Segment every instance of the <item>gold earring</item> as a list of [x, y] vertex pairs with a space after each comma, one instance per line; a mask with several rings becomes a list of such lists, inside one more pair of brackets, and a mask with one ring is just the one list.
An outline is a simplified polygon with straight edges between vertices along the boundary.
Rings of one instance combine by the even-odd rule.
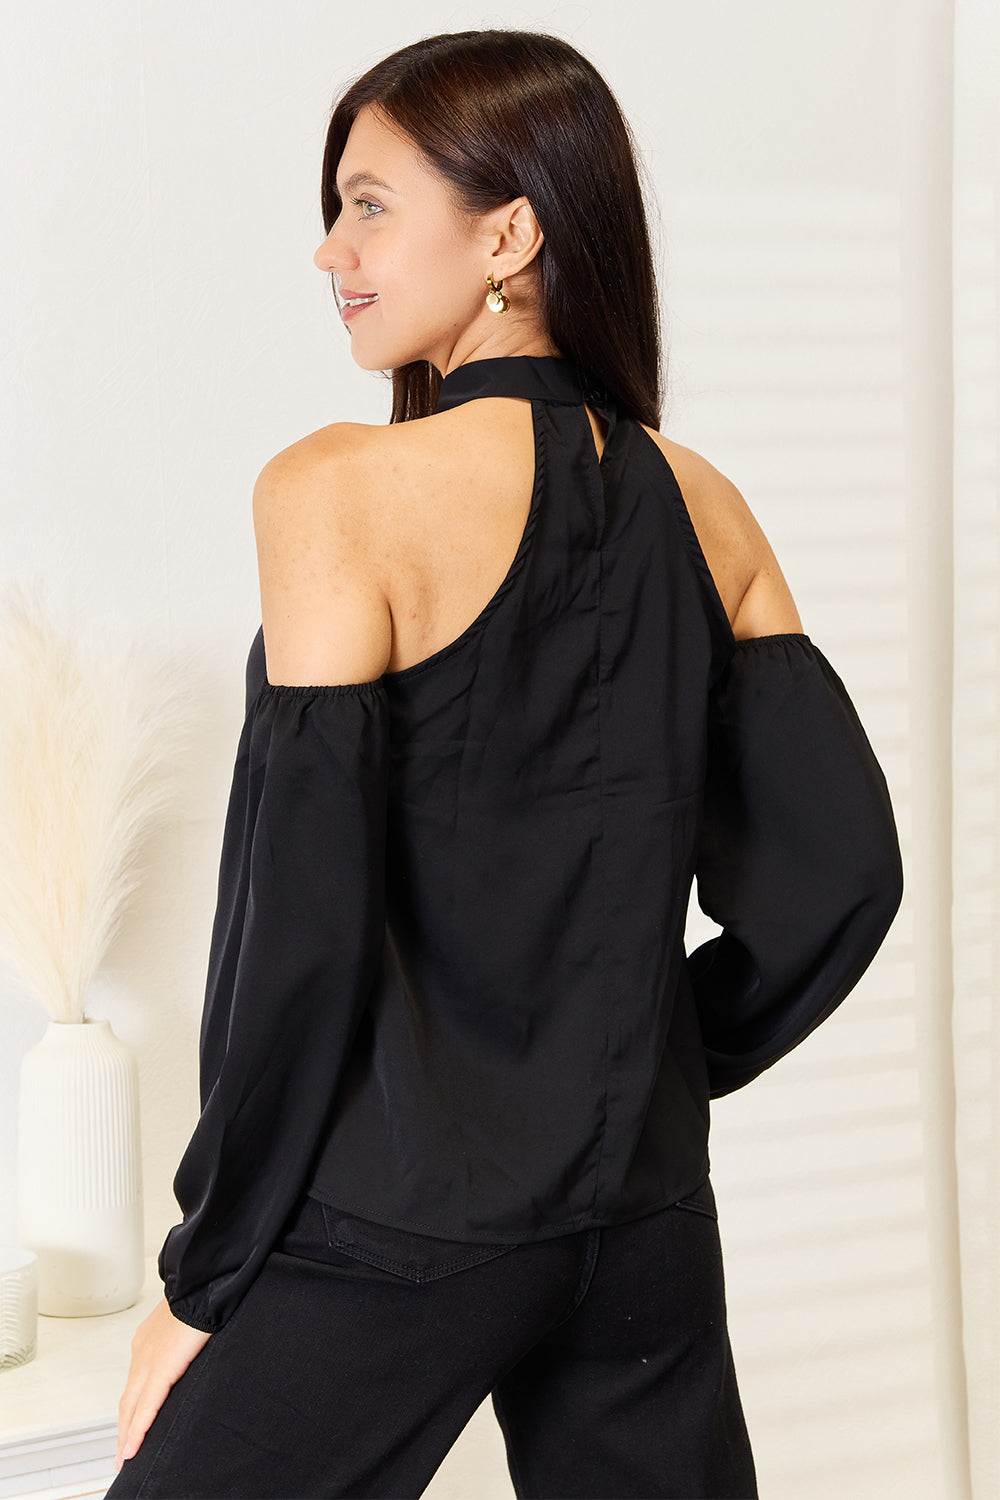
[[509, 298], [502, 291], [503, 281], [495, 282], [490, 273], [485, 279], [490, 289], [487, 294], [486, 299], [487, 306], [491, 311], [501, 314], [509, 310], [510, 306]]

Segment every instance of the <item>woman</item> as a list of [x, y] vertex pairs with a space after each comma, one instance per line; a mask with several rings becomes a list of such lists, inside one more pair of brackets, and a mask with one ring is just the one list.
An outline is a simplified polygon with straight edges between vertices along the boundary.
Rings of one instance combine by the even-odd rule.
[[[652, 260], [629, 133], [603, 80], [566, 42], [523, 32], [482, 32], [429, 38], [383, 61], [346, 92], [331, 116], [323, 169], [324, 240], [314, 259], [333, 279], [357, 364], [394, 373], [393, 422], [385, 429], [337, 423], [295, 444], [264, 467], [254, 493], [263, 621], [247, 667], [247, 712], [227, 821], [200, 1050], [202, 1114], [173, 1184], [184, 1215], [160, 1251], [165, 1299], [137, 1330], [119, 1424], [118, 1496], [419, 1495], [474, 1410], [491, 1392], [519, 1496], [754, 1496], [754, 1470], [726, 1333], [723, 1277], [707, 1150], [709, 1099], [745, 1084], [806, 1036], [846, 995], [876, 952], [900, 900], [899, 852], [885, 783], [841, 683], [806, 635], [773, 553], [737, 490], [704, 459], [659, 434], [659, 346]], [[722, 934], [685, 958], [683, 929], [692, 877]]]

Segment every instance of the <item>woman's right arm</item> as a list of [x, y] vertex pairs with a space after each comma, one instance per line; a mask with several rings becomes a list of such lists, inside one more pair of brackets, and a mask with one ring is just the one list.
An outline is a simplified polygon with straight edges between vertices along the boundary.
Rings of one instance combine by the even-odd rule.
[[818, 648], [802, 633], [776, 633], [739, 640], [709, 695], [706, 780], [696, 870], [699, 904], [722, 932], [690, 953], [689, 967], [705, 1048], [712, 1097], [742, 1087], [804, 1040], [846, 997], [874, 958], [895, 916], [902, 894], [902, 869], [892, 807], [884, 776], [842, 681]]

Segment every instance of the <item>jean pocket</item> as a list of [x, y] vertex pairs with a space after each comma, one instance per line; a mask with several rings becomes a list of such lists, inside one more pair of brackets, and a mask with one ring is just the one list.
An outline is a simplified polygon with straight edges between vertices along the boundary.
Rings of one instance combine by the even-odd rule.
[[316, 1199], [322, 1212], [328, 1246], [334, 1251], [413, 1282], [426, 1282], [446, 1276], [499, 1257], [517, 1247], [513, 1244], [486, 1243], [482, 1244], [442, 1239], [357, 1218]]
[[673, 1207], [680, 1208], [703, 1214], [717, 1221], [718, 1217], [714, 1193], [709, 1177], [691, 1193], [676, 1202]]

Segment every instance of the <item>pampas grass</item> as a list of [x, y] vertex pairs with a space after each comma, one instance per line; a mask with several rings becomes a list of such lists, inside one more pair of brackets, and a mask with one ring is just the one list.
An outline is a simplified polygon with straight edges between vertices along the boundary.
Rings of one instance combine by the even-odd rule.
[[52, 624], [38, 595], [28, 598], [15, 586], [0, 599], [0, 958], [58, 1022], [82, 1022], [88, 986], [118, 931], [141, 877], [143, 846], [169, 806], [172, 790], [166, 768], [187, 733], [188, 707], [178, 668], [143, 660], [139, 651], [90, 648]]

